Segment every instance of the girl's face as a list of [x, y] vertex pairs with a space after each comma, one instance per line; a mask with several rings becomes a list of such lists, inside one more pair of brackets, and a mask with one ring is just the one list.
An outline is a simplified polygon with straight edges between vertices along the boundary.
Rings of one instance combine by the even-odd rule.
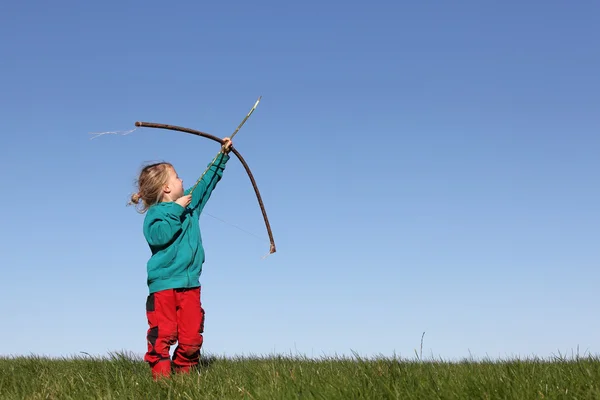
[[183, 183], [182, 179], [179, 178], [177, 173], [174, 168], [169, 168], [169, 178], [166, 185], [166, 193], [168, 194], [172, 201], [174, 201], [178, 199], [184, 195]]

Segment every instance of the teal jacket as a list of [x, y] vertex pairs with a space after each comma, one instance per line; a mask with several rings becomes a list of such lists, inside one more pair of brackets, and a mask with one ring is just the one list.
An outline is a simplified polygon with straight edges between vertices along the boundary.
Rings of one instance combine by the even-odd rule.
[[[191, 203], [185, 208], [174, 202], [162, 202], [152, 206], [148, 209], [144, 222], [143, 231], [152, 254], [147, 264], [147, 282], [150, 293], [173, 288], [192, 288], [200, 286], [199, 278], [201, 274], [205, 257], [199, 224], [199, 217], [212, 192], [222, 177], [225, 166], [230, 157], [226, 154], [220, 153], [203, 177], [192, 194]], [[191, 188], [185, 191], [185, 195], [189, 194]]]

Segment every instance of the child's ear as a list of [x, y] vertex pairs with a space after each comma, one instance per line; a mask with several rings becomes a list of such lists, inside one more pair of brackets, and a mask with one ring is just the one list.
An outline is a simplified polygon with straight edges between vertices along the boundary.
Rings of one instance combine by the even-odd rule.
[[163, 188], [163, 191], [166, 193], [170, 193], [171, 191], [170, 187], [167, 185], [166, 184]]

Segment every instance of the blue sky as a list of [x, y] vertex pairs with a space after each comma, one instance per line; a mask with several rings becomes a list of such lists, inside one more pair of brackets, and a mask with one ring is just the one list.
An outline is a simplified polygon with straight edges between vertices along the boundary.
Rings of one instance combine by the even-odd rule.
[[351, 354], [414, 357], [424, 331], [423, 355], [450, 360], [471, 357], [507, 358], [600, 351], [597, 286], [600, 276], [598, 157], [600, 153], [600, 57], [597, 1], [430, 2], [308, 2], [115, 2], [3, 3], [0, 7], [0, 106], [1, 110], [0, 163], [3, 177], [2, 260], [0, 355], [34, 354], [56, 356], [126, 351], [141, 355], [146, 351], [145, 264], [150, 253], [141, 232], [143, 217], [126, 204], [142, 164], [162, 159], [174, 163], [186, 186], [192, 185], [218, 150], [217, 143], [178, 132], [141, 128], [126, 136], [107, 135], [90, 141], [90, 132], [131, 130], [138, 120], [186, 126], [224, 137], [231, 133], [261, 94], [261, 104], [233, 141], [256, 175], [279, 252], [263, 260], [269, 245], [258, 204], [242, 166], [232, 158], [200, 221], [207, 258], [201, 279], [206, 313], [205, 352], [221, 355], [303, 354], [314, 357]]

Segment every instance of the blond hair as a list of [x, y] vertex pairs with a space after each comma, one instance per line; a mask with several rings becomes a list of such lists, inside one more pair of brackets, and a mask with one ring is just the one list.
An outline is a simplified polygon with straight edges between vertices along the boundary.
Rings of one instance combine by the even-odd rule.
[[169, 162], [160, 162], [147, 165], [142, 169], [136, 182], [138, 188], [138, 192], [131, 195], [129, 205], [139, 205], [141, 202], [141, 207], [136, 207], [139, 213], [143, 213], [147, 211], [149, 207], [160, 202], [162, 200], [163, 192], [163, 186], [168, 183], [169, 175], [169, 168], [174, 168]]

